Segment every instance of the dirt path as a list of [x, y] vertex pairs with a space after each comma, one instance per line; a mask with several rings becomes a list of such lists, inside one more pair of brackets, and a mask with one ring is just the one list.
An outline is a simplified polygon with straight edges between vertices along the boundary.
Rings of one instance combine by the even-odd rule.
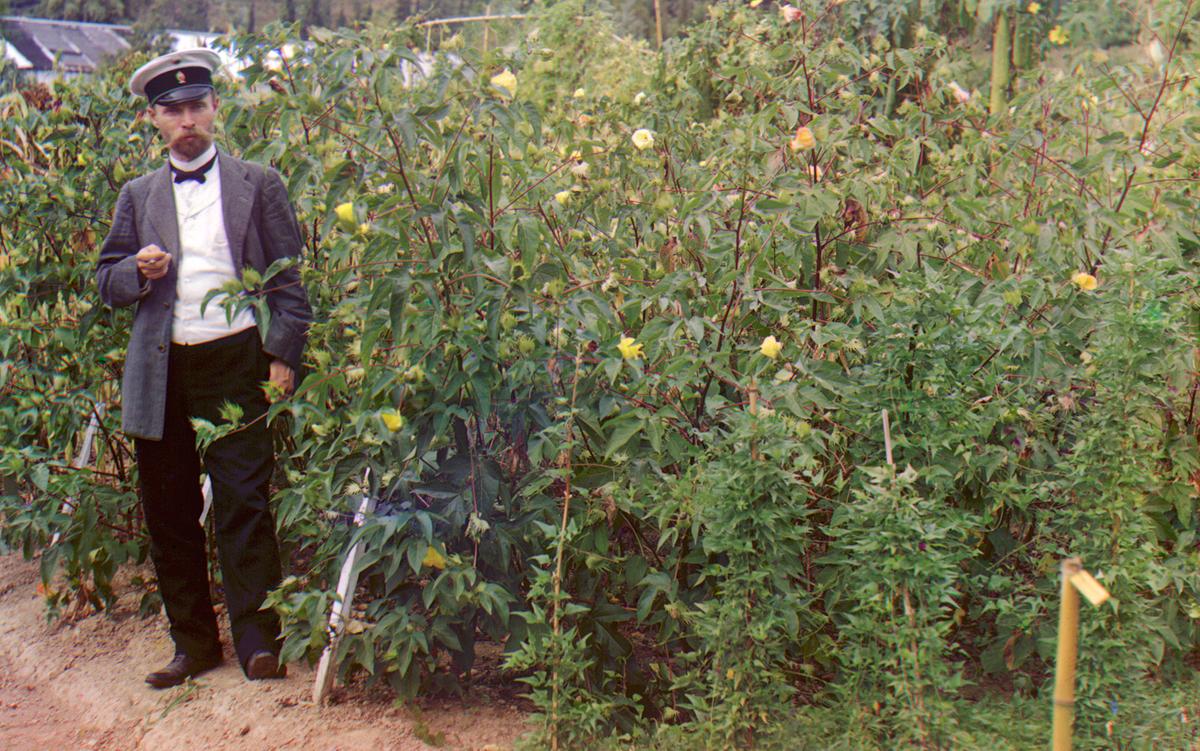
[[318, 708], [311, 703], [313, 672], [303, 665], [290, 665], [287, 680], [251, 683], [244, 679], [228, 647], [225, 664], [201, 677], [195, 684], [157, 692], [142, 683], [144, 674], [168, 661], [171, 651], [163, 618], [140, 619], [135, 594], [130, 593], [108, 614], [90, 616], [74, 623], [47, 624], [38, 586], [37, 563], [0, 555], [0, 748], [10, 751], [57, 749], [90, 749], [96, 751], [186, 750], [263, 751], [270, 749], [310, 749], [325, 751], [458, 749], [478, 751], [508, 749], [525, 730], [524, 716], [506, 696], [479, 694], [467, 702], [426, 702], [416, 709], [394, 707], [385, 690], [338, 689], [333, 706]]

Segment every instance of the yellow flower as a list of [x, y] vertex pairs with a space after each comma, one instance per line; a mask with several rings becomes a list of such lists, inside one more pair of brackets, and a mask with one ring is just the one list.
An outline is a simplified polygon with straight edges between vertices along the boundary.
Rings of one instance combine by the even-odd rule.
[[358, 230], [360, 234], [365, 235], [369, 233], [371, 228], [370, 223], [359, 223]]
[[504, 90], [508, 97], [515, 96], [517, 88], [517, 80], [515, 75], [507, 68], [500, 73], [493, 76], [490, 80], [491, 86]]
[[582, 98], [586, 96], [586, 90], [582, 87], [578, 87], [580, 88], [575, 89], [572, 96], [575, 98]]
[[760, 353], [770, 359], [776, 359], [782, 351], [782, 345], [773, 335], [765, 337], [760, 346]]
[[655, 141], [653, 133], [649, 130], [644, 128], [639, 128], [632, 135], [633, 144], [640, 150], [645, 150], [653, 147]]
[[622, 337], [617, 346], [619, 351], [623, 358], [628, 360], [643, 357], [643, 345], [639, 343], [632, 337]]
[[815, 138], [811, 130], [806, 126], [800, 126], [790, 143], [790, 148], [794, 151], [798, 151], [812, 149], [815, 145]]
[[1071, 280], [1081, 291], [1091, 291], [1096, 289], [1098, 285], [1097, 279], [1092, 275], [1085, 272], [1079, 272], [1072, 276]]
[[563, 190], [555, 193], [554, 198], [559, 204], [565, 206], [569, 203], [572, 194], [570, 190]]
[[339, 220], [345, 223], [349, 224], [353, 223], [355, 214], [354, 205], [349, 202], [340, 204], [336, 207], [335, 212]]
[[757, 8], [762, 4], [763, 0], [750, 0], [749, 5], [752, 8]]
[[1048, 38], [1050, 42], [1056, 45], [1064, 45], [1068, 43], [1069, 39], [1067, 32], [1062, 29], [1061, 25], [1056, 25], [1049, 33]]
[[394, 433], [400, 430], [404, 424], [404, 420], [403, 416], [393, 410], [389, 410], [381, 414], [382, 421], [389, 431]]
[[430, 546], [427, 550], [422, 560], [422, 567], [429, 567], [440, 570], [445, 568], [446, 564], [446, 560], [434, 547]]
[[402, 376], [404, 381], [410, 383], [420, 383], [425, 381], [426, 376], [425, 372], [420, 364], [416, 364], [407, 369]]
[[1027, 8], [1027, 12], [1032, 15], [1037, 15], [1041, 9], [1041, 5], [1037, 2], [1030, 2]]

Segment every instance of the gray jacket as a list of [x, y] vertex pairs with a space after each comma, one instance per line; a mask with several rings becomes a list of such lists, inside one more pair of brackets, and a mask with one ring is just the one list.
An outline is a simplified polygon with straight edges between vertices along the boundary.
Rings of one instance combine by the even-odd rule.
[[[168, 354], [171, 342], [177, 271], [181, 255], [170, 165], [166, 165], [125, 185], [119, 195], [111, 228], [101, 247], [96, 273], [100, 295], [104, 303], [116, 307], [137, 305], [126, 358], [122, 392], [123, 430], [131, 436], [155, 440], [162, 438], [166, 395]], [[262, 273], [277, 259], [300, 256], [302, 244], [299, 227], [282, 179], [274, 170], [221, 153], [218, 160], [221, 183], [221, 204], [234, 267], [239, 271], [248, 266]], [[265, 283], [270, 320], [263, 347], [270, 357], [284, 361], [298, 372], [312, 312], [295, 265]], [[135, 256], [140, 249], [153, 243], [173, 256], [166, 277], [147, 282], [138, 274]]]

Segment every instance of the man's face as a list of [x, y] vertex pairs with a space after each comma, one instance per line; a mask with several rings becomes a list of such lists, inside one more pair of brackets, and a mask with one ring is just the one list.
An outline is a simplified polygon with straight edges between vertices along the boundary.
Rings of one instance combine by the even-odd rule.
[[218, 100], [214, 92], [200, 99], [178, 103], [152, 105], [148, 111], [150, 119], [157, 129], [172, 152], [185, 160], [192, 160], [204, 153], [214, 140], [213, 126], [218, 104]]

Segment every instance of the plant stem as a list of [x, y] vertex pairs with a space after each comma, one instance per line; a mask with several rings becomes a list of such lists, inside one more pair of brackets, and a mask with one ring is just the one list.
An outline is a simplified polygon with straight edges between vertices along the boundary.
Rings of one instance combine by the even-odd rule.
[[[553, 595], [551, 605], [552, 644], [557, 644], [561, 633], [561, 621], [559, 613], [563, 560], [572, 493], [571, 484], [571, 471], [573, 452], [573, 433], [574, 411], [577, 399], [577, 390], [583, 349], [579, 346], [575, 356], [570, 407], [565, 428], [566, 445], [563, 458], [564, 482], [562, 515], [556, 549], [555, 566], [552, 582]], [[559, 687], [560, 679], [557, 658], [552, 670], [550, 726], [552, 751], [558, 751], [558, 723]]]

